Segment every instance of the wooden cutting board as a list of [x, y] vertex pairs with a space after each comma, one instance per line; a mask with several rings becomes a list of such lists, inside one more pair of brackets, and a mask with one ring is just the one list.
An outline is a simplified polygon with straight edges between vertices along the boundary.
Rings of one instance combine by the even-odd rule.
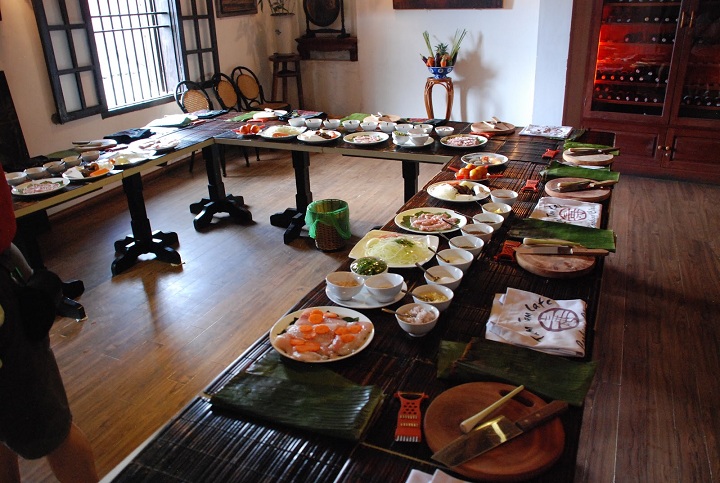
[[573, 156], [570, 151], [567, 150], [563, 152], [563, 159], [567, 162], [575, 165], [596, 166], [606, 166], [612, 163], [614, 156], [611, 154], [602, 154], [582, 156]]
[[[553, 465], [563, 453], [565, 436], [562, 422], [557, 418], [541, 426], [452, 469], [453, 471], [468, 477], [481, 480], [504, 481], [524, 480], [540, 474]], [[512, 390], [514, 386], [492, 382], [475, 382], [460, 385], [442, 393], [432, 401], [425, 413], [424, 426], [426, 441], [431, 450], [435, 452], [463, 434], [459, 426], [462, 421], [490, 405]], [[537, 410], [547, 403], [526, 389], [494, 413], [489, 418], [504, 415], [513, 421], [517, 420]]]
[[471, 124], [471, 129], [473, 133], [503, 135], [510, 134], [514, 133], [515, 129], [515, 125], [505, 122], [501, 122], [497, 123], [495, 129], [491, 128], [482, 122], [480, 122]]
[[585, 181], [585, 178], [580, 178], [568, 177], [566, 178], [558, 178], [548, 181], [545, 185], [545, 192], [550, 196], [567, 199], [571, 199], [588, 202], [597, 202], [602, 201], [610, 197], [611, 193], [611, 188], [601, 188], [577, 191], [561, 192], [557, 190], [559, 183], [579, 181]]
[[578, 277], [586, 274], [593, 270], [596, 263], [596, 257], [568, 255], [570, 256], [554, 255], [542, 255], [524, 254], [515, 252], [515, 256], [519, 266], [529, 272], [543, 277], [550, 278], [566, 279]]

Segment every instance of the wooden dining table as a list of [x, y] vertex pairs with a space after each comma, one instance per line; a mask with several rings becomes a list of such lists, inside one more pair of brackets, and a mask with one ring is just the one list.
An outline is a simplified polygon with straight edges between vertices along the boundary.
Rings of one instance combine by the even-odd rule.
[[[426, 337], [414, 338], [401, 330], [393, 315], [377, 309], [358, 309], [373, 322], [375, 337], [365, 349], [348, 358], [325, 364], [326, 368], [357, 384], [378, 386], [386, 396], [376, 411], [366, 432], [359, 441], [349, 441], [289, 427], [274, 421], [213, 408], [210, 398], [236, 376], [267, 357], [277, 354], [268, 335], [263, 336], [244, 352], [180, 412], [112, 473], [112, 480], [119, 482], [152, 481], [314, 482], [387, 481], [403, 482], [414, 468], [430, 474], [439, 468], [459, 478], [472, 479], [448, 469], [431, 459], [432, 451], [423, 438], [420, 442], [395, 441], [395, 431], [400, 403], [393, 395], [399, 392], [423, 393], [429, 397], [420, 405], [423, 412], [440, 395], [458, 385], [457, 381], [438, 378], [438, 356], [444, 342], [468, 343], [475, 338], [483, 339], [494, 296], [510, 287], [536, 293], [557, 300], [582, 299], [587, 305], [586, 351], [580, 362], [592, 361], [593, 333], [603, 328], [595, 326], [603, 268], [602, 258], [589, 273], [573, 279], [551, 279], [531, 274], [512, 262], [497, 258], [512, 226], [529, 216], [543, 193], [542, 180], [537, 191], [522, 191], [527, 180], [539, 180], [549, 161], [543, 154], [562, 147], [562, 140], [517, 135], [518, 128], [514, 134], [493, 137], [480, 150], [506, 155], [510, 161], [488, 182], [491, 189], [507, 188], [520, 193], [509, 217], [495, 233], [464, 276], [448, 309], [442, 313], [437, 326]], [[583, 406], [573, 406], [560, 418], [565, 436], [559, 459], [530, 480], [556, 483], [573, 481], [583, 412]], [[441, 207], [471, 217], [481, 211], [480, 203], [455, 203], [431, 197], [424, 188], [411, 196], [396, 212], [422, 207]], [[469, 151], [434, 146], [432, 150], [418, 156], [448, 157], [429, 184], [453, 179], [456, 170], [464, 165], [460, 157]], [[311, 307], [337, 305], [327, 296], [324, 281], [306, 294], [297, 304], [288, 307], [288, 313]], [[614, 146], [614, 134], [590, 131], [583, 134], [577, 141]], [[392, 268], [392, 272], [402, 274], [408, 286], [424, 283], [422, 272], [416, 268]], [[413, 153], [387, 145], [373, 149], [373, 156], [394, 155], [412, 157]], [[405, 232], [392, 219], [380, 229], [392, 232]], [[283, 362], [301, 372], [310, 365], [281, 358]], [[607, 227], [611, 198], [603, 202], [603, 227]], [[349, 258], [337, 268], [346, 271], [352, 262]], [[303, 178], [298, 190], [309, 188], [309, 179]], [[470, 124], [457, 123], [456, 130], [470, 129]], [[368, 155], [370, 149], [360, 149], [355, 155]], [[440, 240], [440, 248], [447, 248], [447, 241]], [[291, 150], [295, 146], [286, 144], [281, 149]], [[307, 198], [295, 208], [300, 211]], [[300, 169], [299, 175], [307, 176], [308, 172]], [[352, 149], [342, 145], [334, 149]], [[276, 321], [267, 320], [268, 328]]]

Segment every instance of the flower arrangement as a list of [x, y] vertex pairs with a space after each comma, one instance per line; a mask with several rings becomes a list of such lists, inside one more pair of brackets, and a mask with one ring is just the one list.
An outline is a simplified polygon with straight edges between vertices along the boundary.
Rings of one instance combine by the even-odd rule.
[[455, 65], [460, 46], [467, 32], [464, 28], [461, 33], [458, 29], [453, 38], [450, 50], [448, 44], [440, 43], [433, 48], [430, 39], [430, 34], [425, 30], [423, 34], [429, 54], [427, 57], [421, 54], [422, 59], [427, 67], [450, 67]]

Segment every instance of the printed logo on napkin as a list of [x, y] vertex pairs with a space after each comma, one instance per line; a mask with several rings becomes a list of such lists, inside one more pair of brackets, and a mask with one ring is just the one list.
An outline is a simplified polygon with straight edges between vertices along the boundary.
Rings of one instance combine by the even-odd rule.
[[529, 217], [548, 221], [565, 223], [593, 228], [600, 228], [602, 209], [602, 205], [598, 203], [584, 202], [571, 199], [567, 199], [552, 197], [542, 197]]
[[581, 357], [585, 355], [586, 305], [583, 300], [555, 300], [530, 292], [509, 288], [505, 294], [496, 294], [487, 326], [486, 339], [510, 344], [552, 354]]

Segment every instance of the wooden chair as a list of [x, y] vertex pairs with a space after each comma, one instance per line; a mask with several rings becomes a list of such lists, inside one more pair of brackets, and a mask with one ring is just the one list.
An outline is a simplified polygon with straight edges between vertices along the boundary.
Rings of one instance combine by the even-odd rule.
[[[241, 111], [240, 97], [237, 88], [230, 77], [223, 73], [217, 73], [211, 78], [212, 87], [219, 104], [223, 109]], [[250, 166], [247, 148], [241, 147], [246, 163], [246, 167]], [[260, 162], [259, 153], [259, 148], [255, 148], [257, 162]]]
[[291, 111], [291, 105], [285, 101], [271, 100], [265, 98], [264, 91], [257, 77], [253, 71], [246, 67], [238, 66], [232, 70], [231, 76], [238, 90], [245, 110], [250, 110], [277, 109]]

